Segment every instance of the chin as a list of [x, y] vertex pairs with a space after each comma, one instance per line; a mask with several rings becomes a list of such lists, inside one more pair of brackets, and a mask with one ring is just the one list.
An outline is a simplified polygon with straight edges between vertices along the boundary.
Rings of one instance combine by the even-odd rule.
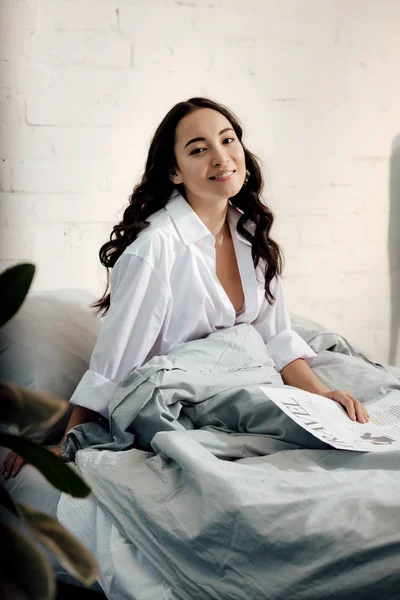
[[[243, 184], [241, 185], [236, 185], [238, 184], [232, 185], [221, 185], [221, 188], [217, 196], [221, 196], [230, 198], [235, 196], [239, 193], [243, 186]], [[228, 181], [227, 184], [229, 183]]]

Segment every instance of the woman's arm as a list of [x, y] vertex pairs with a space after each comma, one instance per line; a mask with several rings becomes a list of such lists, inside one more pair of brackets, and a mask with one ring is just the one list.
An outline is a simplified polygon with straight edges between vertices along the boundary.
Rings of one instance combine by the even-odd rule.
[[[111, 300], [109, 310], [102, 324], [99, 335], [92, 353], [89, 366], [75, 390], [70, 400], [74, 406], [82, 406], [103, 416], [108, 419], [108, 407], [116, 386], [120, 382], [134, 369], [142, 365], [152, 349], [163, 327], [167, 312], [172, 304], [168, 284], [168, 274], [158, 271], [142, 258], [132, 254], [125, 254], [118, 259], [113, 268], [110, 277], [110, 286]], [[149, 254], [155, 253], [150, 247]]]
[[287, 365], [281, 370], [280, 374], [285, 384], [316, 394], [323, 395], [332, 391], [322, 383], [305, 360], [300, 358], [293, 361]]
[[274, 282], [273, 290], [276, 300], [272, 306], [264, 302], [264, 306], [256, 320], [252, 323], [260, 332], [266, 344], [266, 349], [273, 361], [285, 384], [301, 389], [308, 392], [320, 395], [344, 405], [349, 416], [353, 421], [357, 418], [359, 422], [364, 423], [368, 421], [368, 412], [361, 402], [356, 399], [347, 390], [331, 390], [324, 385], [313, 372], [307, 361], [312, 361], [317, 355], [311, 348], [296, 332], [292, 330], [290, 316], [286, 308], [281, 277], [277, 276]]
[[[74, 409], [61, 442], [52, 450], [58, 455], [70, 429], [76, 426], [96, 419], [99, 414], [107, 417], [108, 405], [117, 384], [132, 370], [143, 363], [162, 329], [163, 323], [170, 301], [170, 293], [166, 282], [160, 279], [160, 274], [141, 257], [127, 253], [119, 258], [113, 268], [110, 279], [111, 293], [111, 304], [106, 318], [103, 323], [91, 357], [89, 368], [80, 381], [71, 399]], [[6, 477], [17, 474], [24, 463], [24, 459], [11, 450], [3, 463], [3, 471]], [[153, 256], [153, 262], [157, 262]]]
[[69, 431], [74, 427], [78, 425], [96, 420], [99, 416], [99, 414], [82, 406], [76, 405], [71, 414], [71, 416], [67, 425], [62, 439], [56, 447], [60, 449], [65, 440]]
[[355, 398], [346, 390], [329, 390], [318, 378], [305, 360], [300, 358], [293, 361], [285, 366], [280, 372], [282, 378], [285, 384], [316, 394], [320, 395], [337, 402], [345, 407], [349, 416], [353, 420], [357, 420], [361, 423], [367, 423], [369, 419], [368, 412], [363, 404]]
[[[59, 444], [51, 451], [60, 456], [60, 449], [70, 429], [71, 429], [77, 425], [95, 420], [99, 415], [95, 412], [81, 406], [75, 406], [65, 430], [63, 437]], [[15, 452], [11, 450], [7, 455], [4, 461], [2, 469], [2, 473], [5, 479], [16, 476], [20, 471], [22, 467], [25, 463], [25, 459]]]
[[286, 307], [282, 280], [280, 276], [276, 276], [271, 283], [271, 291], [275, 297], [275, 301], [271, 306], [264, 297], [257, 317], [251, 324], [258, 330], [266, 345], [266, 350], [274, 362], [278, 372], [282, 371], [284, 367], [300, 358], [306, 359], [308, 363], [317, 356], [310, 346], [292, 329], [290, 316]]

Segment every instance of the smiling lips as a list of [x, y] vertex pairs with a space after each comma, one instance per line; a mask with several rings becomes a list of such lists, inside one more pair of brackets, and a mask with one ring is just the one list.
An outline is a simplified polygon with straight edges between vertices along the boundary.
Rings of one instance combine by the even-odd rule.
[[225, 171], [215, 176], [209, 178], [210, 180], [215, 181], [226, 181], [230, 179], [233, 175], [235, 172], [235, 170], [230, 170], [232, 171]]

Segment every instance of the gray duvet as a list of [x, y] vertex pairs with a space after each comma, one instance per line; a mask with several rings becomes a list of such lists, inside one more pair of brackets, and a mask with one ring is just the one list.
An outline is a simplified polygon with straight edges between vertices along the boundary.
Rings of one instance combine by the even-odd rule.
[[[364, 453], [332, 449], [296, 424], [259, 390], [258, 384], [283, 388], [283, 382], [257, 331], [250, 325], [241, 324], [179, 347], [166, 356], [156, 357], [129, 375], [116, 389], [109, 410], [109, 428], [101, 422], [82, 425], [71, 431], [63, 448], [64, 455], [75, 460], [80, 471], [92, 488], [94, 496], [119, 529], [162, 574], [178, 600], [286, 599], [295, 600], [400, 599], [400, 452]], [[340, 336], [292, 314], [292, 326], [318, 354], [311, 366], [323, 383], [335, 389], [347, 389], [364, 403], [388, 394], [400, 394], [399, 369], [373, 363]]]

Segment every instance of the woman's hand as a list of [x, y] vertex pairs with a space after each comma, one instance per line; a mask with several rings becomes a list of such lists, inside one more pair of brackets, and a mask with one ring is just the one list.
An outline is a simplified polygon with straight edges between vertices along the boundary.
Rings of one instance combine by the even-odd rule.
[[[7, 455], [4, 461], [3, 465], [2, 474], [4, 475], [4, 479], [8, 479], [10, 476], [15, 477], [20, 471], [25, 462], [24, 458], [20, 456], [16, 453], [14, 451], [10, 451]], [[59, 457], [60, 455], [61, 444], [54, 448], [48, 449]]]
[[[60, 451], [69, 431], [77, 425], [91, 421], [93, 421], [100, 416], [95, 412], [80, 406], [75, 406], [72, 413], [63, 437], [57, 447], [50, 449], [48, 449], [60, 457]], [[4, 474], [4, 478], [14, 477], [18, 474], [25, 462], [25, 460], [13, 451], [10, 451], [7, 455], [3, 464], [2, 474]]]
[[350, 418], [350, 419], [355, 420], [357, 419], [360, 423], [367, 423], [369, 420], [369, 415], [364, 405], [358, 400], [352, 396], [349, 392], [345, 390], [341, 391], [336, 389], [335, 391], [331, 391], [319, 394], [329, 399], [331, 399], [339, 403], [345, 407]]

